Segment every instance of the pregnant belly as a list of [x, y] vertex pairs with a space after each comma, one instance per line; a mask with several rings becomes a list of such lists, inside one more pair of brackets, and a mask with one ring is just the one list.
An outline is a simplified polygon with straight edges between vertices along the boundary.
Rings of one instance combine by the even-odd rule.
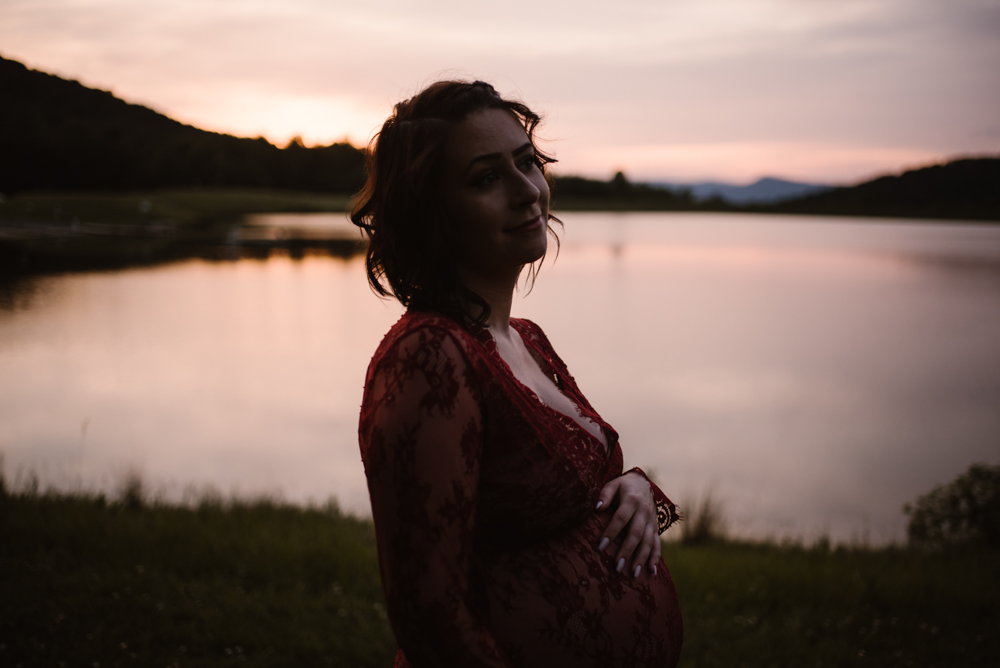
[[663, 561], [659, 562], [657, 575], [643, 571], [635, 579], [627, 572], [617, 573], [614, 567], [615, 543], [599, 554], [596, 548], [607, 517], [595, 514], [573, 531], [543, 544], [514, 552], [481, 556], [478, 561], [489, 602], [490, 626], [497, 640], [516, 664], [527, 667], [582, 666], [675, 666], [678, 657], [682, 638], [681, 618], [673, 582]]

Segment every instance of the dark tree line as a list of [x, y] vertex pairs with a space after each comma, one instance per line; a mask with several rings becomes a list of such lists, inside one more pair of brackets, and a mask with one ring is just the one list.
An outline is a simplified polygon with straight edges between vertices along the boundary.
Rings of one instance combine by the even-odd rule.
[[184, 187], [248, 187], [350, 194], [364, 184], [364, 153], [346, 142], [308, 149], [294, 142], [282, 150], [262, 138], [248, 139], [201, 130], [176, 121], [143, 106], [129, 104], [104, 91], [87, 88], [79, 83], [29, 69], [16, 61], [0, 58], [0, 192], [9, 193], [37, 190], [124, 190]]
[[696, 202], [688, 190], [675, 190], [630, 182], [622, 172], [618, 172], [608, 181], [594, 180], [576, 176], [554, 176], [553, 181], [553, 201], [557, 208], [598, 208], [670, 210], [692, 210], [715, 206], [725, 207], [724, 203], [716, 201], [705, 203]]
[[1000, 158], [969, 158], [909, 171], [897, 176], [886, 176], [851, 187], [838, 188], [758, 209], [786, 213], [877, 216], [986, 220], [1000, 220]]

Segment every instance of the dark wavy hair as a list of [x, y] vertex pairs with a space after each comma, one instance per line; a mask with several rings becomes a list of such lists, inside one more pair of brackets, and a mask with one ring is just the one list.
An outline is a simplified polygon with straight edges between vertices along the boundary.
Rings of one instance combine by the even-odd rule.
[[[511, 113], [523, 125], [543, 171], [555, 159], [537, 149], [534, 135], [541, 118], [520, 102], [504, 99], [490, 84], [480, 81], [438, 81], [416, 95], [395, 105], [393, 112], [370, 143], [367, 152], [367, 182], [356, 196], [351, 215], [352, 222], [363, 229], [369, 240], [366, 261], [368, 279], [372, 290], [382, 297], [392, 296], [408, 308], [438, 312], [464, 323], [484, 324], [491, 313], [486, 300], [460, 283], [454, 256], [454, 235], [450, 233], [442, 195], [446, 143], [454, 128], [473, 113], [488, 109], [502, 109]], [[533, 281], [537, 265], [532, 265], [528, 281]]]

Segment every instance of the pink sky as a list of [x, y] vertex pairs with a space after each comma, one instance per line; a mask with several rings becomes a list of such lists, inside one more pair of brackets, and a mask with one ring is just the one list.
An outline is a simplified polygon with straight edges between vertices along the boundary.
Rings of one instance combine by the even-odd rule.
[[280, 145], [299, 134], [310, 144], [345, 139], [362, 145], [390, 111], [393, 103], [443, 75], [482, 78], [546, 114], [547, 147], [561, 159], [557, 171], [605, 178], [620, 168], [635, 180], [750, 182], [764, 175], [818, 182], [847, 183], [956, 156], [1000, 153], [1000, 0], [702, 0], [538, 1], [523, 6], [450, 0], [345, 2], [321, 0], [0, 0], [0, 55], [105, 90], [199, 127], [244, 136], [262, 135]]

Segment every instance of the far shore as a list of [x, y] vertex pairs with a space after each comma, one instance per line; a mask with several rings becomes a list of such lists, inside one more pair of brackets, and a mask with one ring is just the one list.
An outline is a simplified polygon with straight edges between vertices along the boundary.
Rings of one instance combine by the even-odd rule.
[[[351, 196], [285, 191], [226, 189], [190, 189], [143, 192], [29, 193], [0, 200], [0, 277], [77, 270], [112, 269], [192, 258], [224, 260], [267, 257], [273, 253], [285, 253], [296, 259], [313, 254], [349, 258], [364, 252], [365, 244], [360, 231], [355, 235], [321, 234], [271, 236], [246, 234], [245, 218], [255, 214], [302, 213], [345, 214], [351, 207]], [[651, 195], [653, 188], [637, 188], [638, 196], [599, 196], [555, 195], [554, 212], [694, 212], [780, 215], [782, 211], [760, 207], [737, 207], [718, 201], [697, 204], [689, 199]], [[997, 221], [962, 221], [993, 224]], [[818, 215], [798, 212], [787, 215]]]

